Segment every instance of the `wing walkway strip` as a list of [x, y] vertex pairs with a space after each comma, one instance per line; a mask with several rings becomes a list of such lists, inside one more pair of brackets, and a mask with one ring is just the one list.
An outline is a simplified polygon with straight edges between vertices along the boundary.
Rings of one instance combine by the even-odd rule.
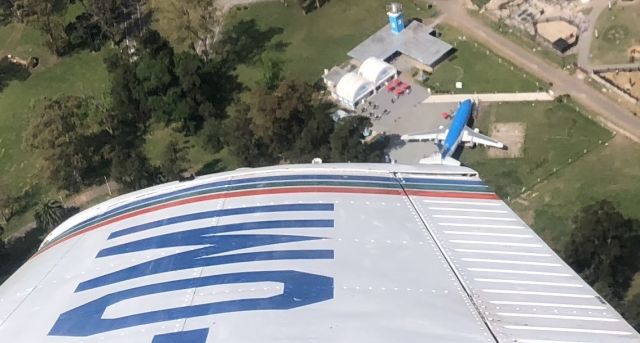
[[444, 207], [429, 207], [430, 210], [447, 211], [453, 211], [468, 212], [489, 213], [508, 213], [507, 211], [501, 210], [492, 210], [480, 209], [466, 208]]
[[519, 234], [509, 234], [495, 233], [483, 232], [463, 231], [443, 231], [444, 233], [449, 234], [465, 235], [480, 236], [506, 237], [517, 238], [529, 238], [533, 237], [531, 235]]
[[605, 306], [591, 305], [572, 304], [560, 303], [552, 303], [530, 302], [506, 301], [501, 301], [490, 301], [490, 303], [497, 305], [527, 306], [551, 307], [566, 308], [584, 309], [603, 310], [607, 308]]
[[510, 313], [498, 312], [497, 315], [508, 317], [515, 317], [534, 318], [557, 319], [571, 320], [590, 321], [613, 322], [618, 322], [619, 320], [614, 318], [596, 317], [573, 316], [561, 315], [549, 315], [537, 314], [515, 313]]
[[550, 254], [538, 253], [519, 252], [503, 251], [490, 250], [470, 249], [453, 249], [458, 252], [477, 253], [491, 254], [508, 255], [529, 256], [544, 257], [548, 257], [552, 256]]
[[479, 282], [502, 283], [518, 284], [535, 285], [551, 286], [564, 287], [568, 287], [581, 288], [584, 286], [580, 284], [566, 283], [544, 282], [537, 281], [521, 280], [497, 279], [475, 278], [474, 280]]
[[530, 265], [541, 266], [558, 267], [563, 265], [555, 263], [535, 262], [524, 261], [512, 260], [504, 260], [488, 259], [466, 258], [461, 258], [462, 261], [473, 262], [496, 263], [511, 264]]
[[543, 246], [539, 244], [519, 243], [504, 242], [484, 241], [462, 240], [451, 240], [448, 242], [455, 243], [471, 244], [488, 245], [513, 246], [520, 247], [533, 247], [538, 248]]
[[516, 221], [518, 220], [514, 218], [504, 217], [497, 217], [477, 216], [473, 216], [451, 215], [432, 215], [432, 217], [437, 218], [461, 219], [483, 220], [507, 221]]
[[536, 275], [553, 276], [557, 276], [568, 277], [572, 276], [571, 274], [561, 273], [546, 272], [519, 270], [498, 269], [484, 268], [466, 268], [470, 271], [485, 272], [498, 273], [521, 274]]
[[483, 289], [482, 291], [486, 293], [505, 294], [529, 295], [535, 295], [555, 297], [581, 298], [594, 298], [593, 295], [582, 294], [564, 293], [546, 292], [528, 291], [506, 290], [498, 289]]
[[599, 334], [620, 335], [630, 335], [633, 333], [626, 331], [604, 330], [585, 329], [569, 328], [545, 327], [526, 326], [514, 325], [505, 325], [505, 328], [516, 330], [546, 331], [562, 332], [585, 333]]

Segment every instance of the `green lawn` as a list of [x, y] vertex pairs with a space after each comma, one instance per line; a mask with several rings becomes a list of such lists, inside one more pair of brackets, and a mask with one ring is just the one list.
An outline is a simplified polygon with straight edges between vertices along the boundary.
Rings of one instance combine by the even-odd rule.
[[37, 163], [37, 157], [22, 148], [22, 135], [33, 115], [33, 105], [44, 97], [53, 97], [63, 95], [73, 95], [96, 94], [103, 92], [108, 84], [108, 76], [103, 63], [101, 54], [79, 53], [71, 57], [61, 60], [55, 64], [34, 72], [26, 81], [14, 81], [0, 93], [0, 162], [1, 180], [17, 188], [25, 187], [31, 176], [41, 176]]
[[[437, 66], [433, 74], [424, 84], [435, 93], [476, 93], [499, 92], [531, 92], [536, 91], [545, 84], [501, 57], [488, 50], [482, 45], [465, 37], [461, 32], [450, 26], [441, 25], [442, 39], [451, 44], [457, 49], [456, 53], [446, 61]], [[456, 82], [462, 82], [462, 89], [456, 89]]]
[[557, 247], [564, 245], [570, 229], [570, 219], [579, 208], [600, 199], [608, 199], [613, 201], [625, 215], [638, 218], [640, 213], [640, 203], [637, 198], [640, 193], [640, 184], [636, 181], [640, 179], [640, 146], [621, 136], [617, 136], [608, 145], [598, 148], [534, 189], [533, 193], [524, 198], [522, 202], [514, 202], [513, 206], [516, 211], [533, 218], [533, 226], [542, 236], [545, 240]]
[[633, 3], [623, 5], [617, 4], [610, 10], [606, 10], [601, 13], [596, 24], [596, 29], [599, 34], [599, 38], [594, 38], [591, 45], [592, 61], [593, 64], [609, 64], [630, 63], [629, 59], [628, 50], [634, 46], [640, 48], [640, 15], [640, 2], [637, 1]]
[[[380, 29], [387, 21], [385, 6], [388, 0], [342, 0], [328, 2], [321, 8], [305, 16], [292, 0], [287, 8], [280, 2], [265, 3], [252, 5], [246, 9], [232, 9], [226, 24], [231, 25], [242, 19], [255, 19], [261, 28], [283, 28], [282, 34], [275, 36], [272, 41], [281, 40], [288, 45], [282, 54], [286, 63], [284, 70], [289, 77], [298, 78], [313, 82], [321, 76], [323, 69], [339, 64], [348, 59], [346, 53], [371, 34]], [[435, 16], [435, 9], [417, 8], [414, 1], [398, 1], [403, 4], [407, 18], [418, 17], [426, 19]], [[252, 82], [258, 77], [259, 69], [255, 66], [247, 66], [237, 70], [242, 80]]]
[[[82, 52], [60, 59], [49, 53], [39, 32], [29, 27], [19, 24], [10, 24], [0, 28], [0, 55], [11, 54], [24, 58], [35, 56], [40, 57], [40, 64], [26, 80], [15, 80], [10, 82], [7, 87], [0, 91], [0, 182], [13, 192], [19, 192], [35, 182], [40, 182], [37, 196], [48, 194], [55, 197], [42, 174], [37, 155], [24, 149], [22, 135], [34, 114], [35, 105], [45, 97], [53, 97], [63, 95], [75, 95], [98, 94], [104, 92], [108, 85], [108, 75], [102, 62], [104, 53], [94, 53]], [[32, 215], [28, 212], [15, 218], [6, 228], [7, 234], [11, 233], [32, 220]]]
[[[631, 152], [603, 145], [611, 138], [611, 133], [580, 113], [573, 103], [539, 102], [535, 103], [508, 103], [489, 106], [480, 113], [479, 128], [486, 133], [493, 122], [524, 122], [527, 126], [522, 157], [513, 159], [488, 159], [484, 148], [465, 150], [462, 155], [462, 162], [477, 170], [484, 179], [530, 224], [554, 247], [562, 246], [570, 228], [569, 221], [579, 207], [603, 196], [611, 197], [619, 201], [626, 213], [633, 214], [633, 209], [640, 210], [640, 205], [633, 201], [633, 192], [624, 192], [625, 187], [634, 182], [630, 175], [640, 173], [640, 158], [632, 165], [624, 165]], [[640, 156], [640, 146], [626, 144], [626, 148], [636, 149], [636, 156]], [[520, 197], [524, 187], [528, 190]]]

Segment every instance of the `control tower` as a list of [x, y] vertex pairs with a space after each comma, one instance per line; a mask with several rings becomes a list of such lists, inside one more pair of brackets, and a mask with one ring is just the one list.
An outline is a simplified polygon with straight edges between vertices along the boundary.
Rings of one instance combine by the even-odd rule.
[[404, 30], [405, 26], [404, 21], [404, 15], [402, 5], [399, 3], [392, 3], [387, 6], [387, 13], [389, 20], [390, 26], [393, 33], [397, 34]]

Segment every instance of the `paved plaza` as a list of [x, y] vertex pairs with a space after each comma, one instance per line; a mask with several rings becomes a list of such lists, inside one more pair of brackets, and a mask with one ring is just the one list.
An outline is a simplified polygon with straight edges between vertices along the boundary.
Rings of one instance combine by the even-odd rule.
[[432, 130], [442, 126], [449, 127], [450, 121], [442, 116], [442, 112], [453, 113], [457, 107], [457, 102], [431, 104], [422, 103], [429, 96], [425, 89], [406, 78], [401, 78], [402, 81], [410, 84], [412, 90], [410, 94], [401, 95], [395, 100], [395, 95], [384, 88], [368, 100], [370, 104], [364, 104], [365, 112], [358, 108], [358, 113], [372, 116], [373, 130], [386, 133], [392, 139], [390, 157], [400, 163], [416, 163], [422, 158], [430, 155], [438, 150], [432, 142], [406, 144], [399, 139], [404, 134], [418, 133]]

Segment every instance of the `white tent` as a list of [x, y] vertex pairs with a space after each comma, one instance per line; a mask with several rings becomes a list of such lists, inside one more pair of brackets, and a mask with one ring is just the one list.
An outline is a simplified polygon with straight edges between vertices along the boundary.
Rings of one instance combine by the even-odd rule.
[[346, 74], [341, 78], [336, 87], [335, 95], [342, 104], [351, 109], [354, 109], [359, 101], [373, 93], [375, 89], [375, 84], [354, 72], [351, 72]]
[[397, 74], [397, 69], [392, 65], [380, 59], [373, 57], [369, 57], [362, 63], [358, 70], [358, 74], [367, 80], [373, 83], [375, 87], [377, 87], [384, 82], [396, 76]]

